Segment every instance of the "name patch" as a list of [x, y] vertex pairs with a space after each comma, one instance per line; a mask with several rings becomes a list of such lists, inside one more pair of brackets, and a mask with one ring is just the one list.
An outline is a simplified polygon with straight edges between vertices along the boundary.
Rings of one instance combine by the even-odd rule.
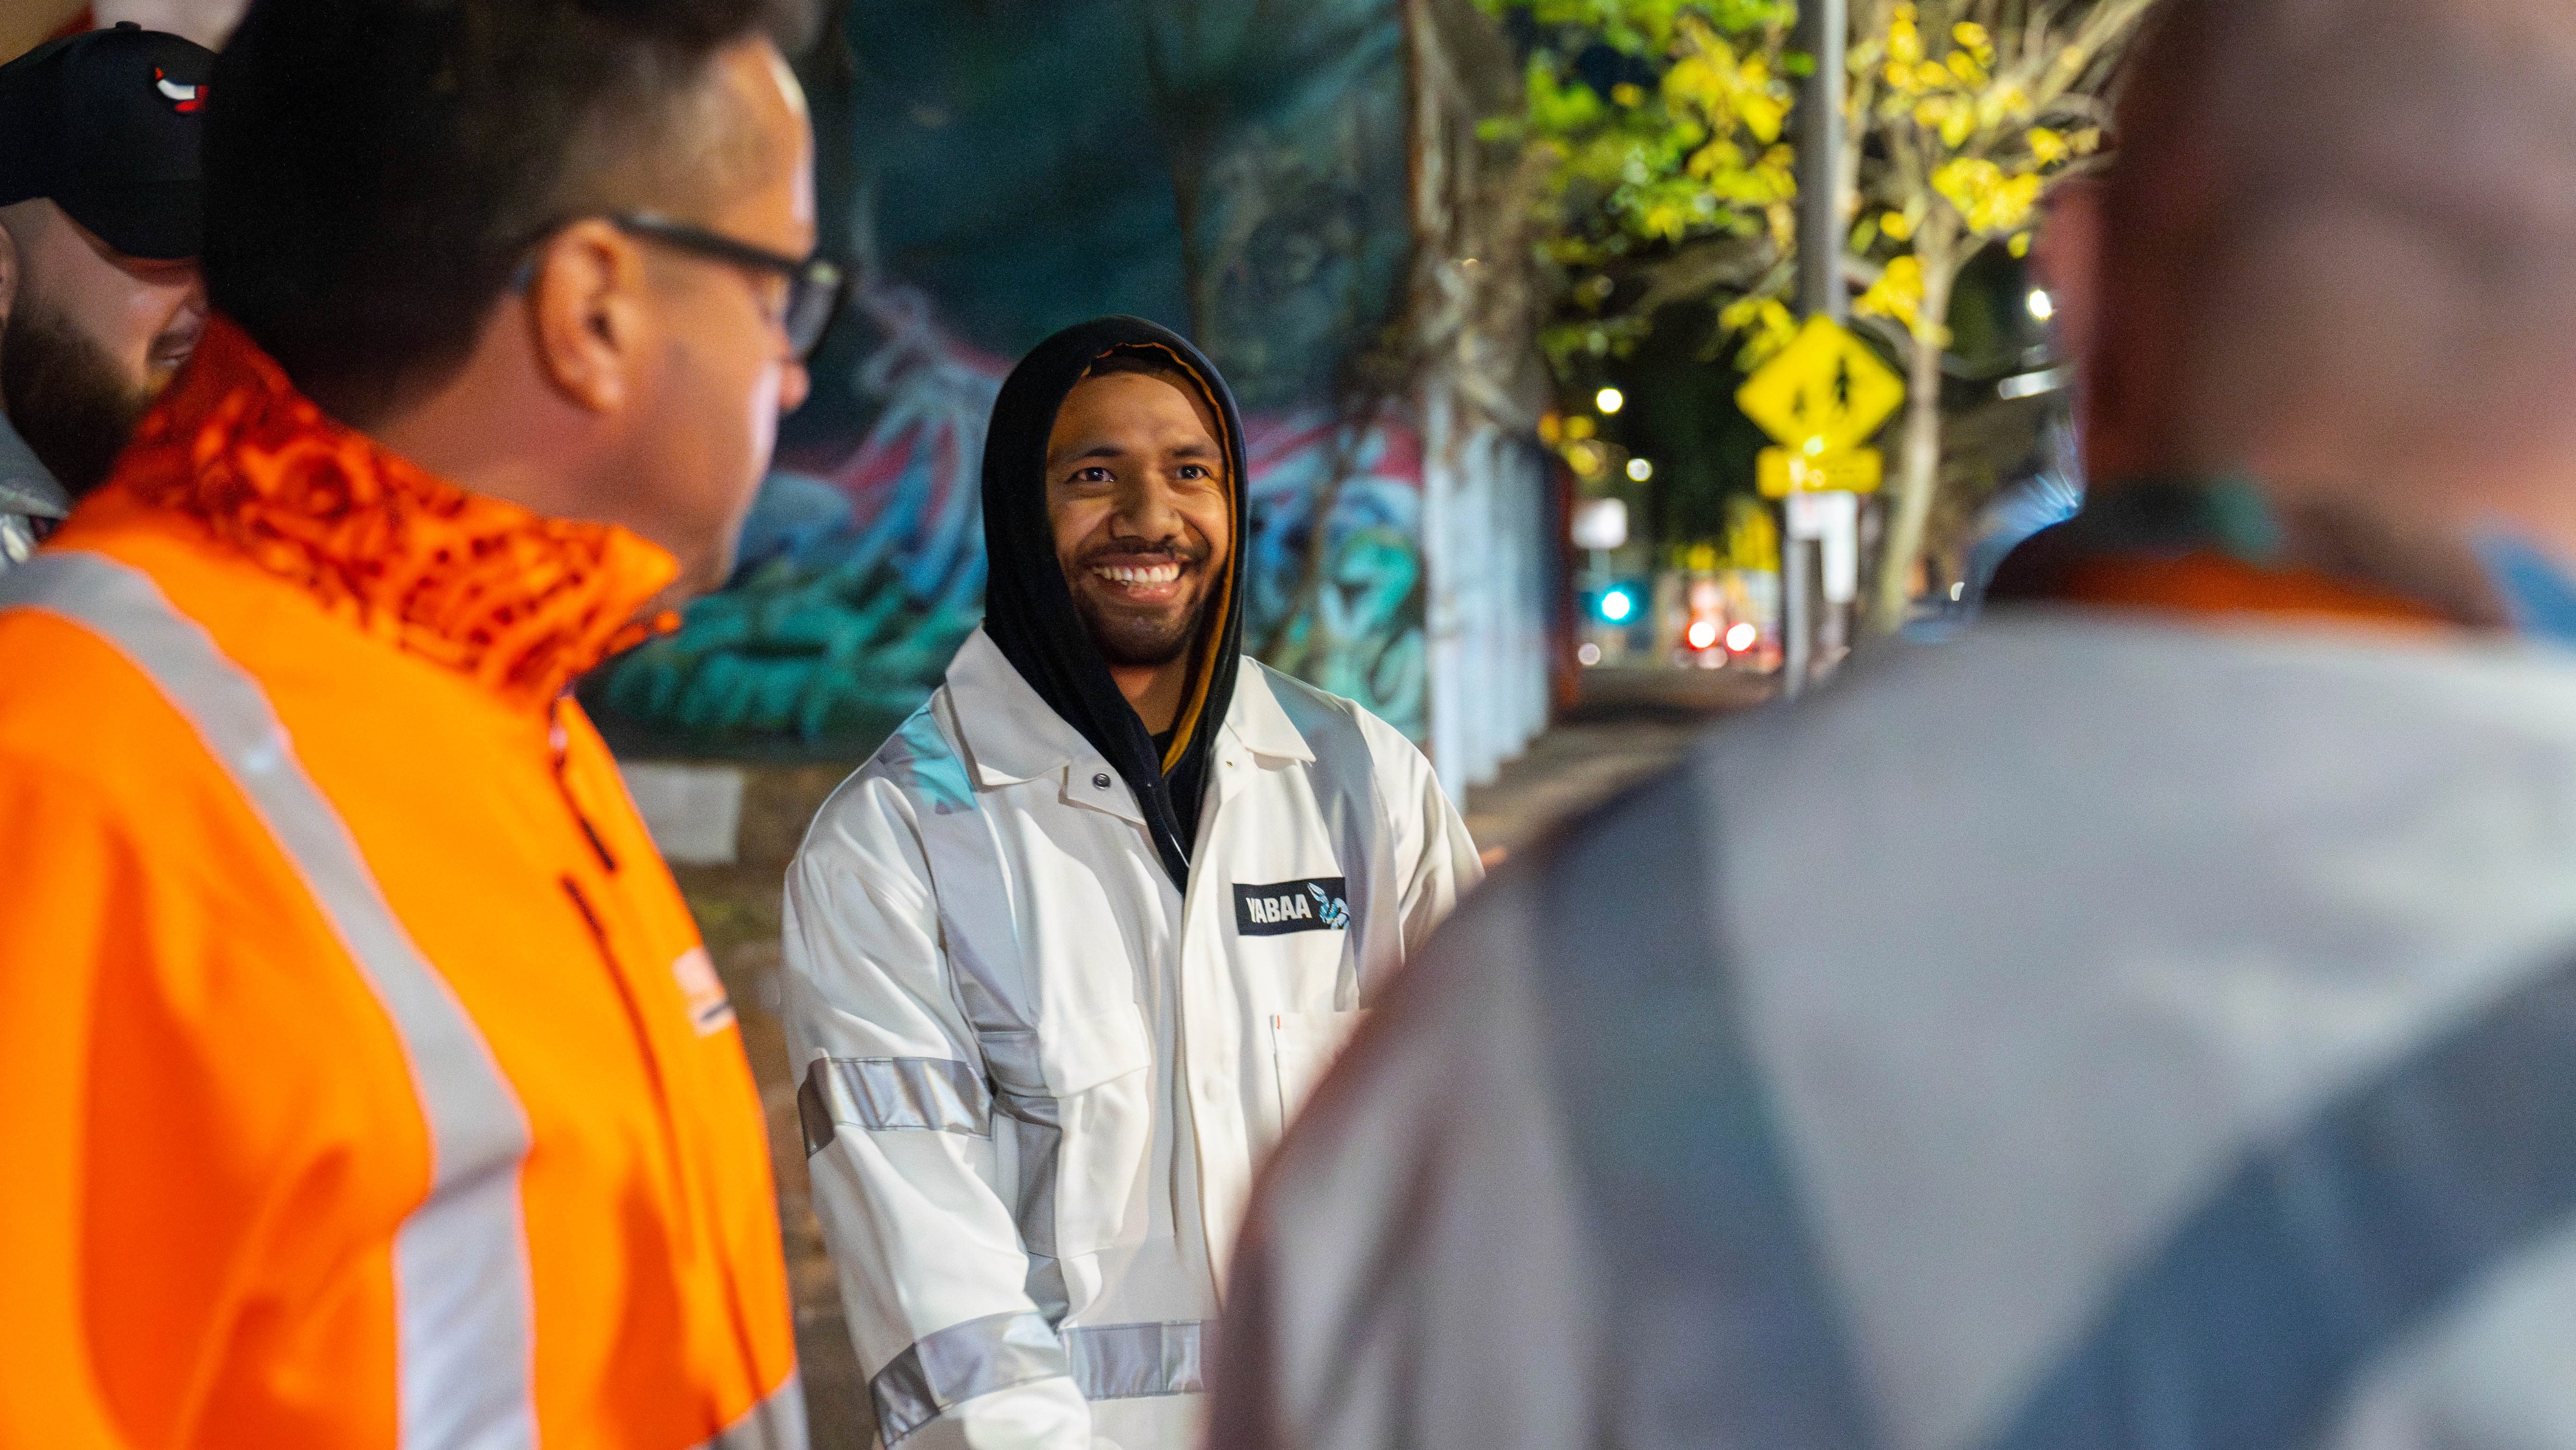
[[1307, 931], [1345, 930], [1349, 923], [1349, 909], [1346, 903], [1346, 877], [1307, 879], [1267, 885], [1235, 885], [1234, 889], [1239, 935], [1265, 936]]

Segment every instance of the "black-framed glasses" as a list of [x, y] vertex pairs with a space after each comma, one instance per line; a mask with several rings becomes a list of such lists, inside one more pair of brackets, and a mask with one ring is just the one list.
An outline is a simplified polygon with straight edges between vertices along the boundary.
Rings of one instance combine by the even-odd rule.
[[792, 350], [800, 362], [810, 356], [847, 299], [848, 277], [838, 265], [820, 256], [797, 259], [678, 220], [650, 212], [609, 213], [603, 219], [625, 232], [712, 260], [786, 277], [790, 291], [780, 319]]
[[[790, 292], [780, 321], [798, 361], [808, 359], [849, 297], [850, 285], [846, 274], [835, 264], [818, 256], [800, 260], [693, 225], [650, 212], [604, 213], [599, 217], [622, 231], [709, 259], [788, 278]], [[537, 259], [531, 255], [522, 260], [511, 280], [511, 291], [524, 292], [534, 281]], [[540, 235], [549, 235], [579, 218], [569, 218], [550, 224]]]

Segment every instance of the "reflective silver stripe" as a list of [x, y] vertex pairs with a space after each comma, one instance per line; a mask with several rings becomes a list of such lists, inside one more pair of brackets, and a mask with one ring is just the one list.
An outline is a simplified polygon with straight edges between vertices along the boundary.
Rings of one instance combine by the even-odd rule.
[[[933, 704], [922, 707], [880, 751], [876, 764], [912, 798], [954, 982], [994, 1089], [992, 1108], [1006, 1123], [1015, 1151], [1017, 1194], [1012, 1208], [1039, 1289], [1061, 1289], [1061, 1274], [1043, 1272], [1056, 1255], [1056, 1188], [1062, 1139], [1059, 1102], [1047, 1093], [1029, 984], [1012, 912], [1001, 907], [1013, 899], [993, 825], [982, 811], [962, 759], [940, 730]], [[1061, 1296], [1033, 1295], [1061, 1317]]]
[[1379, 974], [1401, 963], [1403, 952], [1400, 924], [1402, 889], [1396, 878], [1391, 824], [1379, 796], [1374, 757], [1352, 705], [1263, 664], [1261, 668], [1275, 698], [1314, 755], [1308, 774], [1345, 878], [1345, 896], [1352, 913], [1344, 964], [1355, 991], [1336, 1005], [1344, 1010], [1366, 1005]]
[[780, 1387], [734, 1423], [700, 1446], [698, 1450], [807, 1450], [809, 1442], [807, 1410], [799, 1376], [792, 1373]]
[[1203, 1393], [1205, 1386], [1205, 1347], [1213, 1326], [1202, 1322], [1145, 1323], [1074, 1327], [1058, 1335], [1041, 1314], [1005, 1313], [959, 1323], [918, 1340], [878, 1373], [870, 1385], [882, 1438], [889, 1447], [964, 1401], [988, 1393], [1069, 1375], [1084, 1398], [1091, 1401]]
[[1021, 1094], [1004, 1091], [996, 1095], [995, 1110], [1006, 1121], [1016, 1147], [1017, 1197], [1012, 1209], [1026, 1249], [1033, 1257], [1058, 1258], [1057, 1185], [1060, 1178], [1063, 1137], [1061, 1100], [1050, 1096]]
[[834, 1140], [837, 1125], [845, 1124], [870, 1131], [934, 1131], [989, 1137], [989, 1100], [983, 1083], [971, 1065], [953, 1060], [913, 1058], [819, 1058], [812, 1061], [798, 1095], [808, 1157]]
[[1026, 1088], [1037, 1084], [1035, 1004], [1031, 999], [1011, 904], [1015, 895], [1000, 865], [1001, 847], [992, 823], [983, 812], [963, 759], [941, 731], [933, 697], [881, 747], [874, 764], [913, 801], [942, 926], [942, 946], [954, 967], [960, 1005], [980, 1038], [994, 1079], [1014, 1086], [1016, 1068], [1027, 1072], [1015, 1084]]
[[394, 916], [339, 816], [307, 775], [258, 683], [224, 656], [203, 629], [174, 610], [146, 575], [94, 554], [67, 550], [41, 556], [0, 576], [0, 607], [23, 606], [51, 612], [95, 632], [126, 656], [190, 724], [266, 825], [377, 996], [405, 1050], [432, 1151], [431, 1190], [396, 1233], [395, 1255], [400, 1445], [406, 1450], [529, 1450], [537, 1443], [532, 1380], [530, 1283], [518, 1178], [531, 1140], [524, 1113], [467, 1013]]
[[959, 1403], [977, 1396], [1066, 1375], [1067, 1361], [1063, 1347], [1050, 1323], [1037, 1313], [1004, 1313], [966, 1321], [932, 1333], [910, 1345], [872, 1379], [871, 1392], [881, 1439], [890, 1447]]
[[1087, 1401], [1200, 1393], [1204, 1391], [1205, 1344], [1212, 1326], [1199, 1322], [1173, 1322], [1074, 1327], [1063, 1332], [1063, 1338], [1072, 1376]]
[[1024, 1280], [1025, 1291], [1050, 1324], [1061, 1324], [1069, 1313], [1070, 1301], [1061, 1261], [1051, 1256], [1032, 1252], [1028, 1255], [1029, 1267]]

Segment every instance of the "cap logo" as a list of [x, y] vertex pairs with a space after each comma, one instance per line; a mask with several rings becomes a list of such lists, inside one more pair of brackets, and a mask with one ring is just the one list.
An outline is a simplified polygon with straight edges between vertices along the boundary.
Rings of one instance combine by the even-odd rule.
[[177, 112], [185, 114], [197, 112], [203, 104], [205, 87], [200, 84], [182, 84], [170, 80], [163, 69], [155, 67], [153, 73], [156, 86], [161, 95], [170, 101]]

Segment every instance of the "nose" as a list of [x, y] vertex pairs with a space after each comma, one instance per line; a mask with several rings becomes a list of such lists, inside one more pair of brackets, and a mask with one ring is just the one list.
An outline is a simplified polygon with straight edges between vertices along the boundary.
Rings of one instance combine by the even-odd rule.
[[181, 269], [175, 269], [163, 284], [176, 290], [161, 290], [157, 295], [169, 309], [164, 331], [184, 330], [201, 324], [209, 309], [203, 273], [196, 265], [190, 264]]
[[1158, 469], [1146, 469], [1120, 493], [1117, 522], [1125, 526], [1123, 531], [1128, 536], [1152, 543], [1175, 537], [1183, 532], [1184, 520], [1175, 503], [1173, 490]]

